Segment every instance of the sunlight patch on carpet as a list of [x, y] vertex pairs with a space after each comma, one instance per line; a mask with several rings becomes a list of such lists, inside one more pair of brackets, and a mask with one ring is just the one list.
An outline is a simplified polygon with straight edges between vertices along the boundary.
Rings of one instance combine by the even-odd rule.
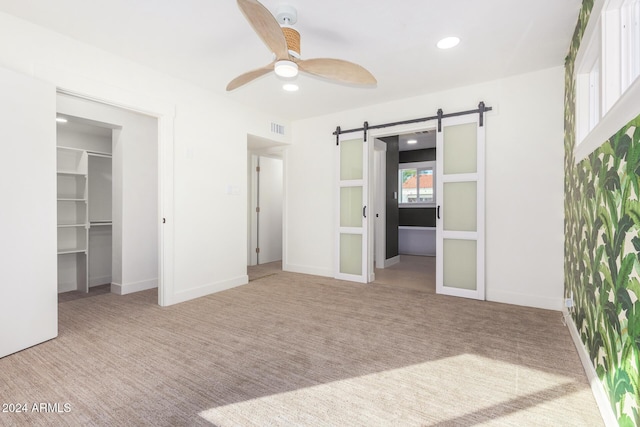
[[553, 425], [558, 421], [549, 417], [549, 408], [577, 409], [568, 420], [580, 425], [580, 401], [591, 396], [589, 385], [543, 371], [471, 354], [470, 353], [348, 379], [307, 387], [205, 410], [199, 413], [202, 418], [219, 426], [263, 426], [386, 425], [437, 425], [442, 422], [463, 425], [491, 425], [493, 421], [503, 425]]

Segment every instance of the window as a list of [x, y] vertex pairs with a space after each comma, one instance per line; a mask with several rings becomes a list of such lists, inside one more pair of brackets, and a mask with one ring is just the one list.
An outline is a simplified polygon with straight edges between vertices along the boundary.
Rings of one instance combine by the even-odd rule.
[[[636, 82], [640, 73], [640, 0], [596, 0], [593, 8], [588, 26], [582, 41], [576, 61], [576, 124], [577, 146], [586, 140], [601, 123], [610, 111], [619, 104], [626, 104], [628, 100], [621, 101], [626, 97], [635, 96], [631, 92], [638, 91]], [[626, 122], [620, 124], [616, 123], [607, 123], [604, 130], [597, 131], [597, 138], [601, 138], [600, 133], [611, 134]], [[617, 119], [607, 118], [606, 122], [613, 122]], [[619, 111], [609, 116], [621, 116]]]
[[433, 206], [435, 203], [435, 161], [427, 161], [429, 162], [408, 163], [400, 164], [399, 173], [399, 188], [398, 195], [399, 205], [404, 207], [419, 206]]

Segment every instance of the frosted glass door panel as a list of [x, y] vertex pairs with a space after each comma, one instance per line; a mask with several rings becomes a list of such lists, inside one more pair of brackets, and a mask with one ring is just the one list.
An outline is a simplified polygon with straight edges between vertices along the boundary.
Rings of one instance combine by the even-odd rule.
[[443, 256], [444, 260], [443, 271], [443, 285], [446, 287], [451, 287], [459, 289], [476, 290], [477, 286], [477, 245], [476, 241], [470, 240], [465, 240], [445, 239], [443, 243]]
[[362, 235], [356, 234], [340, 234], [340, 273], [355, 275], [362, 275], [362, 248], [363, 244], [362, 239]]
[[476, 182], [453, 182], [444, 184], [443, 201], [443, 210], [442, 214], [444, 230], [469, 231], [476, 231], [477, 227], [477, 186]]
[[362, 187], [342, 187], [340, 190], [340, 227], [362, 227], [363, 217], [362, 213], [363, 207]]
[[469, 123], [465, 124], [448, 126], [443, 129], [444, 144], [443, 149], [443, 174], [454, 174], [473, 173], [477, 172], [477, 127], [476, 123]]
[[356, 139], [354, 140], [342, 141], [340, 144], [340, 180], [344, 181], [347, 180], [358, 180], [363, 179], [363, 139]]

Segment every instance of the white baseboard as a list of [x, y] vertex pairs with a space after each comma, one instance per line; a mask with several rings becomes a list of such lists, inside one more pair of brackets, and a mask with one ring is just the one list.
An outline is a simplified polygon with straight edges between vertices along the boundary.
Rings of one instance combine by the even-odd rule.
[[487, 286], [486, 299], [489, 301], [531, 307], [557, 311], [561, 311], [563, 306], [563, 301], [561, 298], [543, 297], [535, 295], [498, 291], [491, 291]]
[[238, 286], [248, 284], [248, 275], [243, 275], [238, 277], [231, 279], [209, 284], [175, 293], [170, 297], [168, 303], [165, 305], [171, 305], [183, 302], [218, 292], [233, 288]]
[[95, 277], [89, 279], [89, 287], [97, 286], [106, 284], [111, 283], [112, 279], [111, 275], [107, 276]]
[[111, 283], [110, 291], [118, 295], [124, 295], [132, 293], [146, 290], [156, 288], [158, 287], [158, 278], [138, 282], [125, 284]]
[[572, 339], [577, 351], [590, 384], [592, 392], [597, 404], [604, 422], [607, 427], [618, 427], [618, 423], [612, 408], [607, 394], [596, 372], [586, 348], [581, 339], [576, 326], [572, 318], [564, 306], [562, 311]]
[[292, 264], [283, 264], [283, 271], [298, 273], [313, 275], [327, 277], [334, 277], [334, 271], [325, 269], [315, 267], [298, 265]]
[[400, 261], [400, 255], [398, 255], [396, 256], [385, 260], [384, 264], [384, 268], [387, 268], [399, 263]]

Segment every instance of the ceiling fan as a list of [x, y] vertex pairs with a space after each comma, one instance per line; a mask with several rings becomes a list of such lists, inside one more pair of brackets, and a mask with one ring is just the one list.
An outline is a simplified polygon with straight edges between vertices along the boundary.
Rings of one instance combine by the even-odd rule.
[[257, 34], [274, 54], [275, 58], [273, 62], [263, 67], [245, 73], [232, 80], [227, 86], [226, 91], [232, 91], [272, 71], [282, 78], [294, 78], [300, 71], [337, 82], [354, 85], [372, 86], [377, 83], [375, 77], [368, 71], [360, 65], [340, 59], [320, 58], [303, 60], [300, 56], [300, 33], [289, 26], [297, 21], [297, 11], [292, 7], [282, 6], [277, 13], [277, 19], [260, 3], [256, 0], [237, 0], [238, 6]]

